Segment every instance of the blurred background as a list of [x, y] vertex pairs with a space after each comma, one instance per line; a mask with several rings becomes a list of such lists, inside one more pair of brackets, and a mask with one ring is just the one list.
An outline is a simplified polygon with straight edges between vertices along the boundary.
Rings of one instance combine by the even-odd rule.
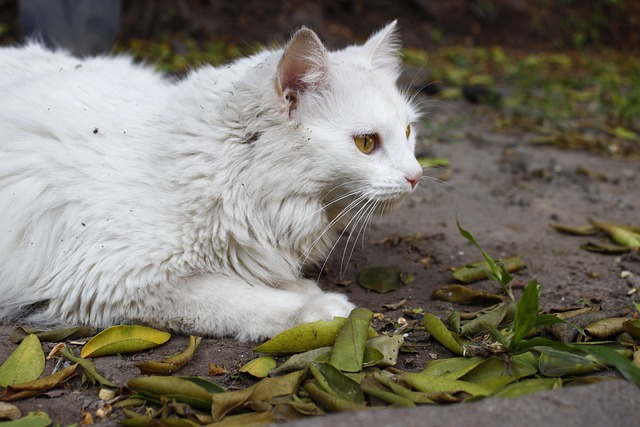
[[463, 124], [489, 123], [493, 132], [525, 134], [528, 142], [568, 149], [582, 149], [609, 156], [640, 158], [640, 0], [327, 0], [314, 2], [298, 0], [0, 0], [0, 46], [20, 43], [27, 37], [38, 37], [53, 46], [61, 45], [80, 56], [109, 52], [126, 52], [168, 73], [182, 75], [191, 68], [206, 63], [219, 64], [272, 45], [282, 45], [294, 30], [304, 25], [316, 30], [328, 47], [335, 49], [364, 41], [372, 32], [397, 18], [404, 46], [403, 53], [405, 77], [401, 83], [413, 92], [422, 91], [432, 99], [446, 100], [446, 108], [429, 103], [425, 145], [464, 138]]
[[[605, 47], [637, 52], [640, 48], [640, 0], [410, 0], [328, 0], [312, 2], [300, 0], [246, 1], [216, 0], [0, 0], [0, 41], [4, 44], [22, 40], [24, 30], [33, 32], [34, 21], [50, 18], [63, 23], [68, 32], [77, 36], [68, 42], [80, 44], [87, 39], [78, 36], [77, 27], [82, 26], [82, 18], [69, 18], [80, 9], [94, 9], [99, 16], [94, 18], [84, 11], [84, 20], [92, 24], [85, 29], [95, 30], [100, 19], [115, 23], [114, 42], [125, 46], [135, 39], [156, 39], [175, 43], [177, 49], [184, 40], [224, 42], [240, 46], [286, 40], [294, 28], [306, 25], [319, 32], [330, 45], [338, 46], [363, 39], [374, 30], [397, 18], [403, 30], [403, 39], [407, 45], [428, 49], [444, 45], [461, 44], [478, 46], [499, 45], [510, 48], [538, 50]], [[28, 14], [41, 14], [42, 18], [24, 18]]]

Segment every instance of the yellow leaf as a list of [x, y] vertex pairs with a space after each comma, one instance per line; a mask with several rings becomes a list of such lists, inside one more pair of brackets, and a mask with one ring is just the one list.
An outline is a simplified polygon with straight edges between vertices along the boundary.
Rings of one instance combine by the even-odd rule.
[[346, 318], [336, 317], [331, 321], [318, 321], [310, 323], [306, 323], [296, 326], [281, 333], [254, 349], [254, 351], [264, 353], [299, 353], [321, 347], [329, 346], [333, 345], [338, 334], [346, 322]]
[[81, 354], [81, 358], [95, 357], [140, 351], [158, 346], [168, 341], [171, 336], [169, 333], [147, 327], [137, 326], [120, 325], [108, 328], [98, 334], [89, 340], [83, 348]]
[[271, 370], [272, 370], [277, 366], [277, 362], [273, 357], [269, 356], [263, 356], [254, 359], [248, 362], [239, 369], [240, 372], [247, 373], [257, 378], [263, 378], [268, 376]]
[[74, 364], [64, 369], [46, 377], [23, 383], [10, 385], [5, 388], [0, 396], [0, 400], [7, 401], [19, 400], [28, 397], [34, 396], [44, 391], [57, 386], [65, 382], [74, 375], [78, 364]]
[[167, 374], [172, 373], [178, 370], [190, 361], [193, 357], [202, 339], [202, 337], [189, 336], [189, 343], [186, 349], [181, 354], [158, 361], [148, 361], [136, 363], [136, 366], [140, 369], [142, 373], [149, 374]]
[[31, 381], [36, 379], [41, 375], [44, 370], [45, 362], [45, 356], [39, 340], [35, 335], [31, 334], [26, 337], [18, 347], [7, 359], [0, 367], [0, 386], [5, 387], [9, 385]]

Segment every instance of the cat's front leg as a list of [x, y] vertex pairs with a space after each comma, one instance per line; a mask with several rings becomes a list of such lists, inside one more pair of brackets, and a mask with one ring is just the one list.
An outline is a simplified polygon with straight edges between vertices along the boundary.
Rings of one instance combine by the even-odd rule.
[[[317, 292], [305, 293], [259, 285], [248, 284], [238, 277], [232, 277], [210, 274], [189, 277], [169, 289], [161, 298], [156, 300], [152, 310], [147, 314], [147, 318], [137, 319], [157, 326], [190, 334], [213, 336], [233, 336], [242, 341], [255, 340], [271, 337], [282, 331], [302, 323], [320, 320], [330, 320], [337, 316], [346, 317], [354, 307], [343, 294]], [[310, 287], [308, 282], [302, 286]]]
[[280, 289], [295, 292], [307, 294], [314, 294], [323, 293], [316, 282], [310, 279], [298, 279], [294, 280], [291, 280], [279, 282], [277, 288]]

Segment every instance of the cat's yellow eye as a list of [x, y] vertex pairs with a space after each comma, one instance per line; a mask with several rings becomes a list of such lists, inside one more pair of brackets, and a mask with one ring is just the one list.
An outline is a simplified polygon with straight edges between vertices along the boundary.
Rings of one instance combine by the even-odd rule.
[[367, 154], [371, 153], [375, 147], [376, 142], [374, 134], [367, 134], [365, 135], [360, 135], [354, 136], [354, 141], [357, 147], [362, 153]]
[[406, 132], [406, 138], [408, 139], [411, 133], [411, 128], [409, 124], [406, 128], [405, 134]]

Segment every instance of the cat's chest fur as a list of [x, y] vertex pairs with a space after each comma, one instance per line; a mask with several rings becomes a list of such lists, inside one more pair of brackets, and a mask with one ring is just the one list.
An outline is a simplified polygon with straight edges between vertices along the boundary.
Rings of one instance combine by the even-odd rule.
[[[322, 293], [313, 282], [301, 278], [304, 265], [323, 261], [333, 246], [341, 226], [366, 224], [372, 213], [386, 210], [414, 188], [422, 173], [412, 153], [415, 139], [409, 126], [417, 117], [414, 109], [395, 87], [398, 65], [393, 23], [361, 46], [328, 53], [312, 31], [301, 29], [284, 50], [263, 52], [221, 68], [202, 67], [179, 82], [169, 82], [148, 68], [134, 65], [126, 58], [94, 58], [81, 60], [34, 45], [0, 50], [0, 289], [5, 299], [0, 303], [0, 318], [23, 316], [33, 323], [90, 324], [101, 327], [120, 322], [143, 322], [184, 332], [253, 339], [269, 335], [300, 322], [347, 314], [352, 305], [341, 295]], [[256, 321], [247, 325], [247, 315]]]

